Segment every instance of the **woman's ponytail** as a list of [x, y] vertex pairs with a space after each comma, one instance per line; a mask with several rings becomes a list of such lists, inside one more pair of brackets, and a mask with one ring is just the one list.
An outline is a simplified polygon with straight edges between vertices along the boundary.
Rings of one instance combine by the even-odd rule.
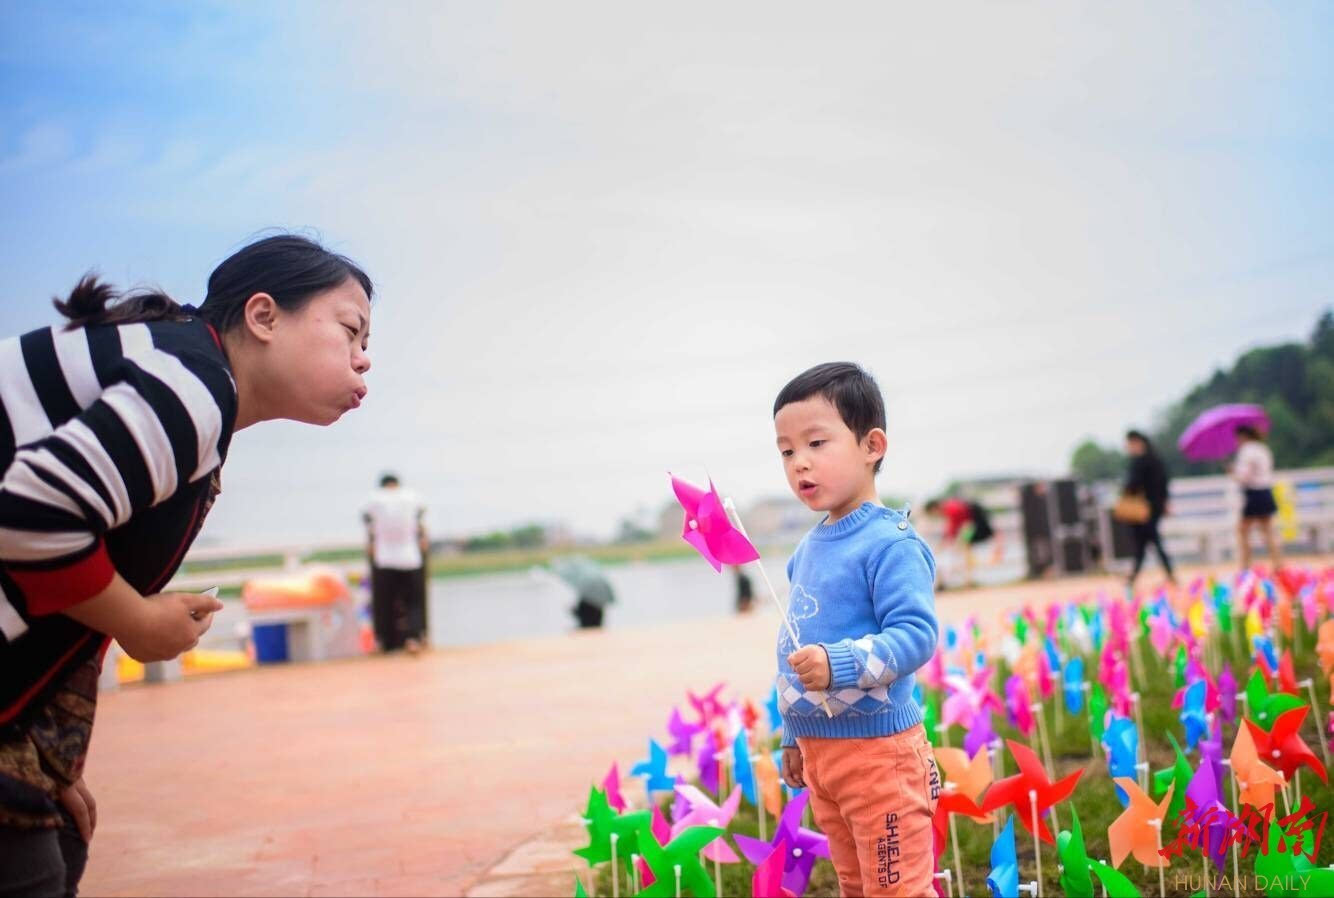
[[54, 308], [69, 320], [66, 328], [70, 330], [93, 325], [122, 324], [180, 319], [188, 316], [188, 312], [163, 292], [147, 291], [121, 296], [112, 286], [103, 282], [91, 271], [79, 281], [65, 300], [53, 299]]

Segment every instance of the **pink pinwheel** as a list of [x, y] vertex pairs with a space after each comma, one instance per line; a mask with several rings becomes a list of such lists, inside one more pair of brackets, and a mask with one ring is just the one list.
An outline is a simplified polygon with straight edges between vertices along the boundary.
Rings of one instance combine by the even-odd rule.
[[[672, 840], [672, 829], [659, 808], [655, 806], [651, 820], [650, 831], [659, 844], [666, 845]], [[649, 865], [641, 855], [637, 860], [637, 865], [640, 872], [642, 885], [646, 887], [654, 883], [657, 879], [653, 874]]]
[[672, 475], [673, 490], [685, 513], [682, 538], [691, 545], [720, 573], [723, 564], [742, 564], [757, 560], [760, 556], [754, 546], [730, 521], [721, 499], [711, 481], [707, 492]]
[[1166, 612], [1164, 611], [1149, 617], [1150, 641], [1154, 648], [1160, 656], [1167, 657], [1177, 637], [1176, 631]]
[[1035, 723], [1030, 707], [1031, 703], [1028, 689], [1022, 677], [1016, 674], [1009, 677], [1005, 687], [1007, 702], [1006, 707], [1009, 719], [1014, 726], [1027, 736], [1031, 736]]
[[782, 886], [799, 896], [805, 892], [816, 858], [830, 858], [827, 837], [799, 826], [803, 811], [809, 799], [809, 792], [803, 791], [788, 803], [782, 814], [771, 842], [766, 842], [740, 834], [734, 837], [738, 847], [743, 855], [753, 864], [761, 863], [772, 853], [780, 842], [785, 842], [790, 849], [784, 865]]
[[620, 779], [617, 765], [614, 761], [602, 784], [606, 793], [608, 804], [619, 812], [623, 812], [627, 809], [628, 804], [619, 791]]
[[1000, 700], [990, 689], [991, 671], [986, 668], [981, 668], [969, 678], [955, 675], [947, 676], [944, 681], [950, 693], [943, 705], [941, 713], [941, 722], [946, 725], [966, 724], [973, 719], [985, 708], [989, 707], [997, 711], [1004, 710]]
[[1053, 691], [1054, 685], [1050, 662], [1045, 652], [1038, 655], [1037, 678], [1039, 695], [1044, 700], [1050, 698]]
[[728, 707], [718, 699], [718, 695], [724, 687], [724, 683], [718, 683], [702, 697], [697, 696], [687, 689], [687, 696], [699, 717], [699, 724], [704, 727], [710, 726], [716, 718], [726, 718]]
[[[688, 802], [689, 810], [685, 816], [676, 820], [672, 825], [671, 837], [674, 838], [690, 826], [706, 826], [726, 828], [737, 812], [741, 796], [741, 788], [736, 786], [722, 806], [717, 805], [698, 789], [689, 785], [678, 785], [675, 790]], [[705, 845], [701, 853], [705, 859], [729, 864], [739, 862], [739, 858], [725, 840], [721, 837]]]
[[668, 733], [673, 738], [667, 749], [670, 756], [690, 756], [693, 750], [694, 737], [707, 728], [702, 724], [687, 723], [681, 716], [678, 708], [674, 707], [667, 725]]
[[782, 887], [782, 881], [788, 857], [786, 840], [780, 839], [763, 862], [757, 865], [752, 880], [752, 895], [756, 898], [797, 898], [794, 892]]

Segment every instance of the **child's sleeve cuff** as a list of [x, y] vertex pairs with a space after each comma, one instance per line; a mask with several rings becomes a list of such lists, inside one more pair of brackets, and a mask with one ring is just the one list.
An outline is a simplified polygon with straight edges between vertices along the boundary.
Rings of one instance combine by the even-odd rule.
[[857, 663], [852, 649], [850, 640], [842, 640], [833, 644], [820, 643], [828, 657], [831, 675], [830, 690], [856, 686], [859, 679], [859, 672]]

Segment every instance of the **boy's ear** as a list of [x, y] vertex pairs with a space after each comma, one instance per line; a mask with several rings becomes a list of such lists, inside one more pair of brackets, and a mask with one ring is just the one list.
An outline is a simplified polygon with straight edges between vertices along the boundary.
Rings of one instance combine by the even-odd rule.
[[869, 462], [873, 463], [883, 458], [887, 450], [887, 436], [884, 430], [880, 428], [872, 428], [864, 439]]

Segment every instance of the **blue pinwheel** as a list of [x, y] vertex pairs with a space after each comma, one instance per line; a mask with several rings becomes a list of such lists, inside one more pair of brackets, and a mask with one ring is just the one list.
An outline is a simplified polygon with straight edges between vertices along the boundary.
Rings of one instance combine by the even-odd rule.
[[1075, 656], [1068, 661], [1063, 671], [1063, 692], [1066, 709], [1071, 715], [1081, 714], [1083, 706], [1084, 660], [1081, 656]]
[[738, 732], [733, 743], [733, 770], [736, 783], [741, 787], [746, 798], [749, 802], [755, 805], [759, 804], [756, 782], [752, 765], [746, 731], [743, 727]]
[[769, 697], [765, 704], [768, 714], [770, 728], [771, 732], [776, 733], [782, 728], [783, 723], [781, 714], [779, 710], [777, 689], [773, 686]]
[[[1102, 740], [1108, 752], [1108, 770], [1113, 779], [1121, 776], [1136, 780], [1136, 765], [1138, 761], [1138, 734], [1136, 726], [1130, 719], [1113, 715], [1112, 719], [1105, 732]], [[1116, 786], [1116, 796], [1124, 808], [1129, 805], [1129, 797], [1120, 787]]]
[[1253, 638], [1253, 647], [1257, 655], [1262, 655], [1267, 663], [1270, 671], [1278, 671], [1279, 667], [1279, 660], [1272, 640], [1268, 636], [1262, 635], [1258, 635]]
[[1205, 709], [1207, 689], [1207, 682], [1203, 679], [1198, 679], [1187, 687], [1179, 718], [1185, 729], [1185, 737], [1188, 751], [1194, 749], [1202, 737], [1209, 737], [1210, 729]]
[[655, 740], [649, 739], [649, 759], [636, 763], [630, 775], [644, 777], [649, 806], [653, 804], [652, 793], [656, 791], [665, 792], [673, 792], [675, 785], [675, 778], [669, 775], [666, 770], [668, 759], [666, 751]]
[[987, 878], [987, 885], [994, 898], [1018, 898], [1019, 880], [1014, 831], [1014, 816], [1010, 815], [991, 849], [990, 860], [991, 870]]

